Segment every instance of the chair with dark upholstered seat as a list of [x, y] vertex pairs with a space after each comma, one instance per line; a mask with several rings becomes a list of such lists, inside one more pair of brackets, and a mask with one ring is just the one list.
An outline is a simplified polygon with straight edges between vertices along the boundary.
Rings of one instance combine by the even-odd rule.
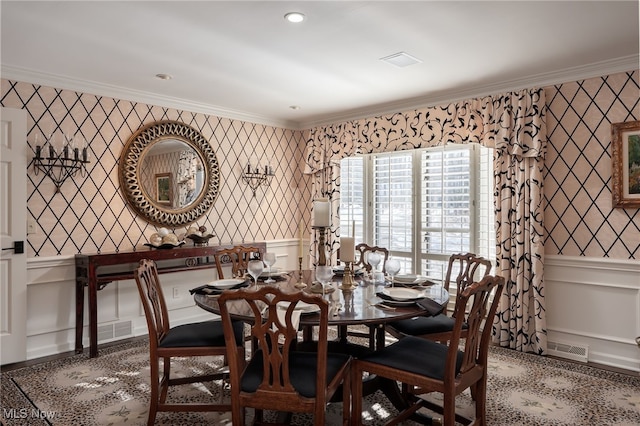
[[[492, 323], [504, 284], [504, 278], [488, 275], [478, 282], [470, 283], [458, 296], [460, 302], [456, 304], [455, 321], [448, 345], [417, 337], [408, 336], [378, 351], [354, 360], [352, 367], [352, 384], [353, 392], [352, 425], [361, 425], [362, 393], [362, 379], [364, 371], [392, 381], [401, 382], [404, 396], [412, 404], [386, 425], [397, 424], [410, 417], [423, 406], [442, 414], [445, 426], [453, 426], [457, 421], [467, 425], [472, 423], [472, 419], [465, 419], [455, 412], [455, 397], [466, 389], [470, 387], [475, 406], [475, 425], [486, 425], [486, 393], [488, 346], [490, 342]], [[443, 393], [443, 402], [441, 406], [416, 396], [434, 392]], [[460, 345], [466, 313], [467, 335], [463, 349]]]
[[217, 250], [214, 255], [219, 280], [224, 278], [223, 265], [227, 264], [231, 264], [231, 269], [232, 277], [234, 278], [238, 277], [243, 278], [247, 272], [247, 265], [249, 261], [256, 258], [261, 260], [262, 254], [260, 249], [256, 247], [238, 245], [231, 248]]
[[[213, 356], [227, 356], [230, 349], [239, 360], [244, 359], [243, 335], [243, 322], [235, 322], [230, 325], [234, 343], [227, 348], [221, 321], [207, 321], [181, 325], [171, 328], [167, 309], [155, 262], [144, 258], [140, 263], [134, 274], [144, 310], [149, 333], [150, 355], [150, 375], [151, 397], [148, 420], [148, 425], [153, 425], [158, 411], [188, 412], [195, 411], [230, 411], [230, 404], [204, 404], [186, 403], [178, 404], [166, 402], [169, 387], [191, 383], [206, 382], [221, 378], [223, 374], [219, 372], [180, 378], [171, 378], [171, 357]], [[160, 378], [159, 360], [163, 359], [163, 374]]]
[[[455, 320], [455, 313], [457, 310], [458, 299], [456, 295], [456, 304], [454, 308], [454, 316], [450, 317], [444, 312], [431, 317], [418, 317], [392, 322], [386, 325], [386, 329], [391, 334], [399, 338], [409, 335], [421, 337], [437, 341], [445, 341], [449, 339]], [[454, 271], [458, 271], [455, 281], [458, 295], [471, 283], [489, 274], [492, 266], [489, 260], [471, 253], [461, 254], [451, 254], [448, 264], [448, 268], [443, 286], [449, 291], [451, 279]], [[463, 326], [462, 338], [466, 336], [466, 323]]]
[[[314, 424], [324, 425], [326, 404], [342, 384], [343, 423], [347, 425], [350, 418], [350, 374], [351, 356], [339, 353], [328, 353], [327, 331], [328, 327], [328, 302], [320, 296], [301, 292], [285, 293], [277, 287], [266, 286], [256, 290], [239, 290], [224, 292], [218, 300], [227, 344], [233, 347], [235, 338], [228, 304], [247, 303], [255, 319], [251, 327], [251, 337], [259, 342], [256, 349], [244, 370], [237, 353], [229, 353], [229, 361], [232, 401], [232, 424], [244, 426], [245, 408], [256, 408], [256, 419], [261, 423], [263, 410], [272, 410], [286, 412], [309, 412], [314, 414]], [[319, 318], [317, 352], [297, 351], [296, 346], [300, 311], [295, 309], [303, 303], [317, 307]]]

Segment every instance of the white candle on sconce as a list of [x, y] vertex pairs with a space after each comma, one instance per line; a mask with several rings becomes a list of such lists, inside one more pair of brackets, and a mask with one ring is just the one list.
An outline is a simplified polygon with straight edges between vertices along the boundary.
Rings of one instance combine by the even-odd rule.
[[298, 257], [302, 258], [303, 256], [303, 227], [301, 223], [299, 225], [299, 255]]
[[314, 221], [313, 225], [317, 227], [330, 227], [330, 201], [326, 198], [320, 198], [313, 201]]
[[340, 237], [340, 260], [344, 262], [355, 262], [355, 243], [354, 245], [355, 239], [352, 237]]

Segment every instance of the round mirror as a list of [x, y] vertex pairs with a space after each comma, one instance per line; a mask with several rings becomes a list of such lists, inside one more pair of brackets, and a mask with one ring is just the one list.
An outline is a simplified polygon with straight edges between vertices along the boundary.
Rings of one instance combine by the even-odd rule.
[[152, 223], [164, 226], [180, 226], [192, 223], [205, 213], [212, 205], [218, 193], [220, 180], [218, 163], [213, 150], [206, 139], [196, 130], [182, 123], [171, 121], [164, 121], [150, 124], [140, 129], [129, 139], [122, 152], [120, 163], [120, 182], [127, 201], [138, 214]]

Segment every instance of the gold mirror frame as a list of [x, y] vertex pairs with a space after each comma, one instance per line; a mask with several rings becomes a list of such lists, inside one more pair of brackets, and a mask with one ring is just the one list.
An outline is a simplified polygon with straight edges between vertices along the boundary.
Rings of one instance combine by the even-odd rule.
[[[172, 227], [183, 226], [193, 223], [211, 208], [219, 191], [220, 183], [220, 174], [219, 165], [213, 149], [206, 138], [197, 130], [185, 124], [175, 121], [159, 121], [144, 126], [131, 136], [124, 147], [120, 158], [119, 173], [120, 184], [129, 205], [142, 217], [153, 224]], [[185, 143], [194, 149], [201, 158], [204, 167], [205, 175], [203, 189], [195, 201], [184, 208], [170, 209], [149, 199], [144, 190], [140, 178], [138, 166], [147, 149], [159, 142], [168, 139], [173, 139]]]

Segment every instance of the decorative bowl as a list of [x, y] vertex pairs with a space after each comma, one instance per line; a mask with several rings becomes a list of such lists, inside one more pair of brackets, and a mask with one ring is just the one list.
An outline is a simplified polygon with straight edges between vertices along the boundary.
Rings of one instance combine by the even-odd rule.
[[180, 241], [180, 242], [173, 244], [175, 243], [167, 243], [167, 242], [157, 245], [150, 243], [145, 243], [144, 245], [152, 248], [159, 249], [170, 249], [181, 246], [186, 243], [184, 242], [186, 241]]
[[195, 246], [204, 246], [208, 245], [208, 240], [214, 236], [213, 234], [209, 234], [200, 236], [196, 234], [190, 234], [186, 236], [186, 238], [191, 239], [194, 243]]

